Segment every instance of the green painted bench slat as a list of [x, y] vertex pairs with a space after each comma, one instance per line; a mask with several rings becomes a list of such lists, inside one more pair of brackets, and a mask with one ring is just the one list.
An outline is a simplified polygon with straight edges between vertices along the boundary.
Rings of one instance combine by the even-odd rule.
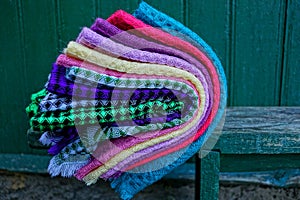
[[223, 129], [222, 134], [214, 148], [218, 150], [223, 154], [271, 154], [294, 153], [300, 153], [300, 107], [233, 107], [226, 110], [226, 120]]
[[[196, 165], [199, 171], [205, 169], [207, 173], [212, 175], [202, 177], [202, 172], [196, 174], [196, 179], [207, 184], [201, 184], [201, 190], [195, 195], [196, 199], [218, 199], [211, 197], [210, 191], [214, 188], [218, 187], [219, 181], [211, 178], [213, 175], [218, 177], [221, 172], [237, 172], [242, 171], [247, 172], [260, 171], [281, 170], [292, 169], [296, 170], [300, 168], [300, 107], [233, 107], [226, 110], [226, 118], [222, 133], [212, 152], [216, 153], [216, 151], [220, 153], [220, 163], [218, 159], [209, 156], [201, 159], [208, 163], [206, 167], [202, 167], [200, 159], [196, 159]], [[220, 165], [220, 168], [208, 167], [213, 161]], [[204, 150], [200, 150], [198, 157], [202, 157]], [[218, 196], [218, 192], [216, 189], [214, 196]], [[284, 183], [282, 180], [280, 183]], [[250, 177], [248, 177], [250, 182]]]
[[42, 173], [46, 173], [47, 172], [48, 164], [51, 158], [50, 156], [31, 154], [0, 154], [0, 161], [1, 159], [0, 165], [0, 169], [5, 170], [19, 172]]

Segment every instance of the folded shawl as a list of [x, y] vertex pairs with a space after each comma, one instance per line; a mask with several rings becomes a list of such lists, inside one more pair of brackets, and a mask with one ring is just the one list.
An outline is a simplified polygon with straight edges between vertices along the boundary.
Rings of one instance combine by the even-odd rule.
[[[149, 74], [154, 69], [153, 73], [160, 74], [160, 70], [167, 75], [173, 72], [169, 71], [176, 71], [171, 75], [184, 78], [191, 81], [195, 86], [199, 92], [204, 91], [201, 87], [201, 83], [194, 76], [189, 73], [185, 71], [180, 71], [180, 73], [175, 73], [178, 69], [170, 68], [166, 66], [152, 65], [147, 65], [143, 63], [138, 64], [141, 66], [135, 66], [131, 64], [134, 62], [130, 62], [132, 67], [129, 68], [130, 72], [137, 73], [141, 72], [137, 69], [143, 65], [145, 72]], [[72, 42], [67, 46], [69, 47], [65, 51], [68, 55], [82, 59], [95, 64], [107, 66], [112, 66], [116, 63], [108, 64], [104, 64], [111, 61], [107, 59], [99, 59], [98, 53]], [[194, 120], [186, 126], [178, 131], [171, 134], [165, 136], [164, 139], [160, 138], [156, 138], [151, 141], [145, 142], [142, 147], [140, 144], [140, 148], [144, 147], [148, 145], [155, 145], [154, 141], [161, 142], [174, 136], [182, 133], [189, 129], [188, 127], [193, 127], [194, 123], [200, 119], [204, 109], [200, 107], [205, 106], [205, 96], [204, 92], [200, 95], [203, 98], [199, 98], [202, 100], [199, 107], [200, 112], [198, 112]], [[110, 160], [112, 167], [118, 161], [119, 161], [121, 157], [126, 157], [127, 153], [130, 154], [130, 149], [123, 151], [119, 154]], [[139, 150], [138, 145], [134, 146], [135, 150]], [[106, 167], [111, 165], [106, 162]], [[116, 70], [120, 70], [118, 67], [115, 67]], [[127, 62], [126, 60], [121, 62]], [[102, 170], [106, 171], [106, 168]], [[122, 71], [126, 69], [121, 69]], [[155, 69], [152, 68], [155, 66]], [[126, 66], [122, 65], [126, 68]], [[144, 68], [149, 68], [147, 69]]]
[[[58, 86], [64, 85], [62, 84], [51, 84], [51, 80], [50, 83], [48, 85], [48, 89], [53, 85], [53, 88], [56, 89], [57, 89], [57, 85]], [[67, 93], [71, 93], [69, 88], [68, 90], [64, 90], [64, 94], [66, 91]], [[193, 77], [191, 75], [188, 76]], [[57, 78], [54, 79], [57, 80]], [[68, 49], [67, 48], [67, 50], [68, 50]], [[85, 48], [85, 50], [86, 50], [86, 49]]]
[[[144, 2], [141, 2], [139, 8], [135, 11], [135, 15], [139, 18], [141, 16], [152, 16], [146, 22], [152, 25], [156, 25], [155, 22], [156, 17], [162, 21], [157, 27], [164, 28], [168, 27], [166, 31], [170, 30], [174, 30], [173, 26], [177, 27], [175, 30], [182, 33], [187, 35], [192, 38], [193, 38], [196, 43], [203, 48], [203, 52], [208, 56], [214, 65], [216, 70], [217, 75], [214, 76], [219, 78], [220, 84], [220, 104], [218, 108], [217, 114], [212, 123], [208, 128], [205, 133], [206, 137], [202, 137], [197, 140], [190, 145], [187, 151], [178, 159], [171, 164], [161, 169], [151, 172], [141, 173], [137, 174], [128, 172], [123, 173], [118, 179], [112, 180], [111, 184], [114, 189], [120, 194], [121, 198], [126, 199], [130, 199], [135, 194], [147, 186], [162, 178], [166, 174], [168, 173], [177, 166], [183, 163], [200, 149], [200, 148], [218, 124], [223, 114], [226, 105], [227, 93], [226, 80], [225, 76], [224, 71], [220, 62], [216, 55], [210, 47], [197, 35], [189, 29], [177, 21], [162, 13], [156, 10]], [[139, 19], [144, 20], [143, 17]], [[140, 12], [140, 15], [136, 14]]]
[[[87, 46], [90, 47], [94, 48], [98, 47], [110, 52], [111, 54], [111, 46], [113, 46], [111, 41], [100, 36], [96, 34], [89, 30], [90, 29], [85, 28], [81, 33], [77, 40], [77, 41], [81, 42]], [[130, 55], [134, 55], [130, 58], [135, 57], [133, 56], [137, 54], [139, 55], [144, 52], [138, 50], [134, 50], [127, 48], [127, 49], [123, 46], [122, 50], [124, 51], [117, 53], [116, 54], [116, 50], [121, 49], [119, 48], [115, 49], [113, 48], [115, 55], [123, 56], [127, 58], [129, 58]], [[188, 65], [187, 64], [187, 68], [192, 68], [192, 66]], [[110, 26], [107, 26], [105, 30], [105, 31], [109, 31], [107, 28]], [[171, 48], [172, 51], [176, 53], [176, 52], [176, 50], [172, 49]], [[196, 74], [199, 74], [199, 71], [198, 73], [194, 71], [192, 71]], [[131, 54], [132, 52], [133, 50], [135, 53], [136, 54]], [[159, 57], [160, 56], [153, 54], [157, 57]], [[98, 19], [96, 23], [100, 20]], [[99, 45], [102, 43], [102, 46]], [[146, 57], [148, 59], [149, 57], [150, 56]], [[141, 38], [137, 38], [135, 39], [139, 39]], [[104, 42], [104, 46], [103, 48], [103, 44]], [[158, 59], [156, 58], [156, 60], [160, 60]], [[180, 53], [177, 53], [178, 54], [180, 55]], [[162, 57], [161, 54], [160, 57]], [[137, 41], [139, 40], [134, 40]], [[155, 43], [154, 44], [157, 46]], [[162, 47], [165, 48], [167, 47]], [[139, 51], [138, 53], [136, 52]], [[148, 61], [150, 60], [145, 60]]]
[[[219, 60], [209, 46], [197, 35], [180, 23], [142, 2], [134, 14], [139, 20], [123, 11], [118, 11], [106, 20], [98, 18], [91, 28], [84, 28], [75, 42], [70, 42], [63, 55], [58, 57], [46, 86], [47, 90], [42, 90], [32, 96], [32, 103], [25, 109], [31, 118], [32, 126], [31, 133], [42, 135], [41, 139], [45, 144], [50, 145], [49, 153], [55, 155], [51, 160], [48, 170], [53, 175], [73, 176], [75, 172], [77, 178], [83, 180], [88, 184], [94, 183], [99, 177], [110, 180], [112, 186], [120, 195], [121, 199], [129, 199], [140, 190], [158, 180], [196, 153], [211, 134], [223, 115], [227, 96], [226, 80]], [[126, 104], [124, 98], [130, 102], [128, 113], [132, 116], [135, 123], [144, 126], [151, 121], [158, 125], [162, 120], [160, 111], [150, 112], [154, 105], [159, 104], [167, 112], [165, 125], [157, 128], [163, 130], [155, 130], [148, 127], [148, 132], [139, 131], [133, 136], [126, 134], [126, 130], [130, 133], [134, 133], [133, 129], [128, 128], [133, 125], [121, 113]], [[95, 140], [95, 135], [99, 136], [99, 128], [91, 126], [93, 117], [97, 116], [101, 111], [105, 111], [101, 121], [102, 125], [114, 130], [121, 129], [124, 134], [115, 135], [109, 140], [100, 137], [96, 141], [101, 141], [93, 150], [92, 156], [87, 150], [84, 141]], [[80, 122], [76, 127], [63, 121], [53, 122], [65, 114], [68, 119], [77, 115], [79, 120], [72, 119], [66, 121]], [[166, 123], [180, 119], [180, 122], [171, 125]], [[47, 117], [48, 125], [43, 126], [43, 119]], [[86, 120], [86, 112], [91, 113], [91, 117]], [[80, 127], [88, 121], [88, 127]], [[151, 27], [158, 26], [165, 31]], [[126, 32], [134, 27], [135, 31]], [[46, 131], [39, 133], [32, 130]], [[87, 132], [80, 139], [82, 132]], [[88, 109], [92, 105], [93, 109]]]

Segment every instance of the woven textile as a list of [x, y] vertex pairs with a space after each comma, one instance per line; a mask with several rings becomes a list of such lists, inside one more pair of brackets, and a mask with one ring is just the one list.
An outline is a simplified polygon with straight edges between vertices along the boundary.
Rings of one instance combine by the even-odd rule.
[[[75, 57], [77, 56], [77, 57], [95, 64], [102, 65], [109, 65], [110, 60], [109, 60], [102, 55], [99, 55], [99, 53], [93, 52], [86, 48], [74, 43], [69, 43], [67, 50], [66, 48], [66, 53]], [[185, 78], [189, 80], [194, 83], [195, 86], [198, 86], [198, 91], [203, 91], [203, 89], [201, 89], [201, 83], [197, 80], [199, 79], [192, 78], [195, 76], [190, 75], [184, 71], [179, 72], [181, 73], [176, 73], [175, 69], [171, 69], [166, 66], [161, 67], [158, 65], [155, 69], [155, 71], [156, 75], [161, 69], [161, 72], [166, 72], [163, 74], [171, 74], [173, 70], [174, 72], [174, 76], [177, 76]], [[179, 135], [186, 131], [185, 130], [184, 128], [173, 134], [168, 135], [163, 137], [163, 139], [159, 138], [158, 137], [154, 143], [154, 141], [150, 141], [146, 144], [141, 145], [140, 148], [142, 148], [146, 145], [153, 145], [158, 142], [161, 142], [167, 139], [169, 139], [173, 137], [178, 134]], [[196, 117], [195, 117], [193, 122], [188, 125], [190, 126], [184, 127], [188, 129], [195, 124], [194, 123], [199, 120], [201, 116], [201, 112], [200, 111]], [[137, 69], [139, 68], [133, 64], [131, 64], [128, 70], [130, 69], [131, 70], [135, 73], [139, 73], [141, 72]], [[125, 150], [123, 151], [124, 155], [117, 155], [120, 157], [125, 157], [126, 153]], [[146, 70], [147, 73], [151, 73], [151, 68], [149, 65], [148, 69], [150, 70]], [[133, 147], [137, 150], [138, 150], [137, 146]], [[113, 68], [119, 70], [118, 67]], [[116, 63], [112, 63], [113, 66]], [[103, 59], [98, 59], [100, 57]], [[128, 62], [126, 61], [121, 61], [124, 62]], [[120, 70], [124, 70], [126, 69], [122, 69]], [[204, 93], [203, 96], [205, 96]], [[119, 158], [116, 159], [119, 160]], [[105, 164], [108, 165], [108, 163]], [[206, 98], [201, 98], [204, 99]]]
[[226, 94], [226, 93], [225, 92], [225, 94]]
[[48, 170], [52, 177], [59, 175], [66, 177], [74, 176], [88, 185], [95, 183], [99, 178], [110, 181], [112, 186], [122, 199], [130, 199], [139, 191], [158, 180], [175, 168], [182, 164], [199, 150], [217, 126], [224, 112], [227, 95], [226, 79], [220, 62], [213, 51], [199, 36], [183, 25], [145, 3], [141, 2], [137, 10], [131, 15], [122, 10], [118, 10], [107, 19], [97, 18], [91, 28], [83, 27], [75, 41], [70, 41], [62, 54], [58, 56], [53, 66], [47, 82], [45, 88], [31, 96], [31, 102], [26, 109], [31, 127], [27, 134], [32, 135], [48, 148], [48, 153], [53, 156], [49, 164]]
[[[78, 45], [75, 45], [79, 48], [83, 48], [82, 49], [87, 51], [89, 50], [85, 49]], [[80, 52], [80, 54], [79, 53], [78, 51], [79, 56], [80, 55], [85, 55], [83, 54], [85, 53]], [[76, 57], [76, 53], [75, 53], [72, 55]], [[69, 48], [65, 51], [68, 53]], [[86, 55], [90, 55], [90, 53], [86, 53]], [[79, 49], [77, 49], [76, 48], [74, 52], [77, 52], [75, 51]], [[89, 56], [89, 57], [94, 58], [93, 56]], [[99, 63], [95, 62], [93, 63], [97, 64]], [[88, 58], [82, 58], [85, 59], [90, 59]], [[99, 60], [100, 62], [102, 61], [100, 60]], [[71, 44], [74, 45], [76, 44]], [[170, 135], [169, 138], [171, 137]], [[167, 137], [166, 138], [167, 140]]]
[[80, 140], [81, 139], [77, 139], [71, 143], [67, 145], [61, 150], [59, 154], [55, 155], [50, 161], [48, 168], [49, 173], [53, 176], [56, 176], [60, 174], [65, 177], [69, 177], [73, 176], [74, 173], [83, 166], [88, 163], [88, 162], [91, 158], [90, 154], [85, 150]]
[[[58, 112], [56, 111], [53, 112], [49, 111], [38, 113], [30, 119], [30, 123], [33, 129], [39, 131], [56, 130], [64, 127], [73, 126], [77, 123], [79, 125], [83, 125], [87, 123], [92, 124], [99, 123], [101, 124], [112, 123], [116, 121], [120, 122], [126, 120], [126, 115], [130, 116], [131, 120], [151, 113], [144, 113], [143, 110], [152, 110], [152, 108], [155, 104], [162, 107], [162, 112], [168, 111], [169, 109], [173, 111], [181, 110], [182, 104], [172, 101], [167, 104], [163, 104], [159, 101], [150, 101], [144, 104], [140, 104], [135, 107], [132, 106], [128, 108], [126, 107], [122, 107], [116, 108], [112, 107], [86, 108], [78, 108], [74, 110], [70, 110]], [[171, 117], [167, 117], [166, 122], [172, 121], [172, 113], [170, 113]]]
[[[208, 69], [212, 69], [211, 71], [212, 77], [218, 78], [216, 77], [214, 68], [210, 60], [205, 57], [205, 54], [200, 51], [196, 48], [190, 44], [186, 42], [172, 36], [160, 30], [151, 27], [145, 24], [141, 21], [137, 20], [132, 16], [125, 12], [120, 10], [111, 16], [108, 20], [121, 28], [125, 29], [125, 30], [133, 28], [138, 28], [137, 31], [142, 34], [153, 40], [157, 40], [164, 43], [179, 49], [184, 49], [185, 51], [190, 53], [207, 65]], [[214, 98], [214, 102], [218, 102], [219, 102], [219, 98], [218, 94], [219, 94], [218, 88], [219, 84], [216, 78], [215, 80], [217, 87], [214, 87], [216, 90]], [[202, 134], [205, 129], [211, 121], [212, 117], [210, 117], [208, 121], [202, 127], [198, 132], [197, 136]], [[218, 105], [219, 104], [215, 103], [212, 114], [218, 109]], [[197, 137], [193, 138], [197, 140]], [[197, 51], [199, 54], [197, 55]]]
[[[117, 179], [112, 182], [112, 187], [116, 189], [124, 199], [133, 197], [131, 196], [146, 186], [158, 180], [164, 175], [169, 172], [175, 167], [181, 164], [187, 160], [191, 155], [196, 152], [203, 143], [207, 137], [205, 138], [201, 138], [197, 140], [190, 146], [188, 151], [183, 154], [180, 159], [176, 160], [173, 164], [166, 167], [160, 170], [143, 174], [138, 174], [126, 173]], [[207, 136], [211, 133], [216, 126], [222, 115], [226, 104], [227, 93], [226, 80], [223, 69], [218, 58], [209, 46], [198, 36], [190, 30], [175, 20], [156, 10], [150, 6], [143, 2], [141, 2], [140, 7], [136, 10], [135, 14], [138, 12], [148, 15], [144, 8], [145, 7], [148, 9], [154, 10], [157, 16], [161, 18], [165, 22], [159, 25], [161, 28], [164, 25], [169, 25], [169, 24], [182, 27], [177, 30], [183, 33], [187, 32], [188, 37], [194, 36], [195, 40], [199, 46], [202, 46], [204, 51], [213, 62], [218, 74], [219, 79], [221, 83], [220, 86], [221, 91], [220, 95], [220, 104], [219, 108], [218, 113], [212, 124], [206, 132]], [[149, 22], [154, 23], [153, 17]], [[130, 185], [127, 180], [131, 180]]]
[[[96, 178], [99, 174], [103, 173], [101, 172], [96, 175], [95, 176]], [[95, 179], [92, 177], [94, 175], [91, 175], [89, 176], [93, 178], [91, 179]], [[96, 174], [96, 172], [92, 172], [95, 174]], [[135, 146], [135, 148], [136, 148], [136, 147]], [[107, 164], [106, 163], [106, 165], [107, 165]], [[99, 171], [100, 171], [100, 170], [99, 169]], [[104, 171], [105, 171], [105, 170], [104, 169]]]

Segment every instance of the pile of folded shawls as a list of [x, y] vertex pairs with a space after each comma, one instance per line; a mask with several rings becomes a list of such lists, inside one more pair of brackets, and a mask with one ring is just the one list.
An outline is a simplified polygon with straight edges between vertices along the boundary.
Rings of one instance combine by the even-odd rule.
[[32, 95], [30, 105], [25, 109], [31, 121], [28, 135], [39, 135], [41, 143], [49, 147], [48, 153], [53, 155], [48, 168], [49, 173], [53, 176], [75, 177], [89, 185], [96, 182], [99, 178], [110, 181], [112, 186], [120, 195], [121, 199], [129, 199], [142, 189], [158, 180], [188, 159], [198, 151], [218, 124], [224, 111], [227, 94], [226, 81], [223, 69], [218, 58], [208, 45], [196, 34], [180, 23], [143, 2], [142, 1], [133, 16], [119, 9], [106, 20], [98, 18], [90, 28], [84, 27], [75, 41], [70, 41], [63, 53], [57, 57], [44, 89]]

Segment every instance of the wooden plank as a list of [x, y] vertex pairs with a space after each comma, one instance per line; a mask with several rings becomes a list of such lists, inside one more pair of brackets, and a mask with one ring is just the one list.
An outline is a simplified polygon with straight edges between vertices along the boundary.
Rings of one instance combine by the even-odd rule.
[[61, 49], [65, 48], [70, 40], [75, 40], [79, 34], [81, 30], [82, 27], [90, 27], [94, 21], [95, 19], [95, 2], [93, 1], [86, 1], [84, 2], [80, 0], [74, 0], [70, 1], [62, 0], [57, 0], [57, 7], [56, 7], [58, 15], [57, 21], [58, 27], [57, 25], [59, 37], [59, 48]]
[[231, 63], [233, 71], [230, 77], [233, 85], [231, 87], [231, 105], [238, 106], [274, 106], [279, 105], [281, 74], [281, 65], [283, 41], [285, 13], [285, 0], [271, 1], [256, 1], [234, 1], [233, 5], [232, 32], [232, 51], [231, 55], [232, 61]]
[[200, 198], [197, 199], [205, 200], [207, 199], [214, 200], [218, 200], [219, 192], [219, 181], [220, 161], [220, 153], [218, 152], [212, 151], [208, 152], [202, 151], [198, 154], [201, 158], [200, 163], [200, 174]]
[[[0, 83], [0, 90], [1, 96], [0, 100], [1, 104], [0, 113], [0, 153], [7, 152], [19, 152], [23, 150], [25, 145], [21, 141], [25, 141], [26, 137], [22, 133], [23, 129], [26, 125], [25, 119], [26, 117], [24, 112], [25, 104], [24, 97], [25, 99], [26, 94], [24, 90], [25, 83], [24, 66], [25, 65], [24, 52], [22, 48], [24, 44], [23, 38], [24, 34], [23, 26], [21, 18], [22, 15], [20, 2], [16, 0], [12, 1], [6, 1], [1, 1], [0, 12], [1, 24], [2, 28], [0, 32], [1, 48], [2, 50], [0, 54], [0, 70], [1, 74]], [[17, 145], [18, 143], [22, 144]]]
[[28, 95], [34, 92], [43, 87], [52, 68], [52, 64], [55, 60], [58, 54], [62, 50], [58, 48], [57, 43], [58, 39], [56, 31], [57, 30], [56, 17], [56, 12], [55, 5], [54, 1], [50, 0], [38, 1], [31, 0], [29, 1], [25, 1], [22, 6], [23, 8], [24, 34], [25, 46], [23, 47], [25, 51], [26, 61], [26, 72], [28, 75], [27, 79], [27, 83], [30, 87], [27, 88]]
[[300, 184], [300, 170], [298, 169], [291, 169], [287, 170], [285, 169], [281, 169], [279, 170], [274, 171], [252, 172], [239, 172], [241, 173], [234, 172], [230, 172], [220, 173], [220, 182], [223, 184], [243, 184], [247, 183], [252, 184], [258, 184], [275, 187], [294, 187]]
[[225, 172], [246, 172], [253, 171], [251, 172], [258, 171], [270, 171], [282, 169], [295, 169], [299, 168], [300, 164], [300, 154], [221, 154], [221, 167], [220, 171]]
[[[29, 0], [31, 1], [22, 1], [22, 10], [23, 14], [22, 17], [24, 32], [24, 44], [23, 48], [25, 57], [25, 66], [23, 66], [25, 77], [21, 75], [19, 77], [24, 77], [25, 83], [24, 85], [25, 95], [23, 98], [27, 101], [19, 109], [24, 113], [24, 109], [29, 103], [31, 94], [41, 89], [44, 85], [52, 68], [52, 64], [55, 60], [57, 55], [60, 50], [57, 45], [57, 34], [55, 2], [51, 0], [39, 1]], [[15, 125], [23, 128], [22, 132], [18, 132], [19, 138], [24, 136], [24, 140], [18, 140], [13, 144], [22, 147], [18, 152], [22, 154], [23, 150], [28, 148], [26, 133], [28, 126], [28, 119], [23, 113], [22, 117], [23, 123]], [[39, 153], [36, 151], [30, 150], [29, 153]], [[7, 151], [13, 153], [17, 151]]]
[[281, 105], [286, 106], [300, 106], [300, 59], [299, 55], [300, 51], [300, 15], [299, 11], [300, 7], [300, 1], [288, 1], [287, 17], [286, 28], [286, 34], [285, 38], [283, 71], [282, 84], [281, 101]]
[[220, 156], [219, 152], [202, 150], [196, 157], [195, 174], [195, 199], [210, 199], [215, 200], [213, 199], [218, 199], [219, 186], [219, 182], [220, 160]]
[[5, 142], [1, 143], [0, 148], [0, 152], [13, 153], [29, 153], [35, 151], [28, 148], [26, 137], [26, 131], [28, 127], [28, 119], [25, 113], [25, 107], [30, 103], [30, 94], [42, 88], [45, 83], [53, 61], [55, 57], [56, 47], [54, 42], [55, 40], [54, 12], [51, 1], [28, 1], [24, 2], [19, 0], [17, 1], [3, 1], [1, 8], [1, 19], [8, 19], [3, 21], [6, 31], [1, 31], [1, 43], [5, 49], [1, 54], [1, 70], [3, 73], [3, 78], [1, 78], [1, 93], [6, 95], [1, 101], [2, 107], [0, 113], [2, 121], [1, 120], [0, 140]]
[[133, 13], [133, 11], [137, 8], [139, 0], [123, 1], [125, 0], [111, 0], [109, 1], [95, 0], [96, 4], [96, 13], [97, 17], [100, 17], [105, 19], [107, 18], [117, 10], [121, 9], [124, 10], [129, 13]]
[[51, 158], [52, 157], [46, 156], [35, 155], [29, 154], [0, 154], [0, 169], [9, 170], [7, 171], [24, 172], [45, 173], [47, 173], [48, 164]]
[[185, 10], [184, 9], [185, 5], [185, 1], [183, 0], [176, 0], [168, 1], [154, 0], [150, 0], [152, 1], [148, 1], [147, 3], [156, 9], [168, 15], [176, 20], [182, 22], [180, 23], [185, 23], [185, 18], [184, 14]]
[[254, 134], [235, 133], [229, 132], [224, 132], [218, 141], [218, 142], [214, 148], [220, 150], [224, 154], [251, 154], [255, 153], [258, 154], [274, 154], [295, 153], [300, 153], [300, 145], [299, 147], [300, 138], [299, 134], [284, 134], [284, 133], [276, 135], [271, 135], [267, 133], [263, 134], [254, 133]]
[[[206, 1], [202, 0], [200, 1], [190, 0], [186, 0], [186, 22], [187, 26], [201, 37], [205, 41], [211, 46], [218, 56], [225, 70], [226, 75], [228, 78], [229, 83], [232, 80], [230, 75], [231, 70], [229, 69], [230, 65], [229, 61], [230, 53], [229, 43], [230, 31], [230, 11], [230, 1], [222, 0], [214, 0]], [[228, 83], [229, 88], [228, 89], [230, 94], [231, 88], [231, 84]], [[231, 105], [230, 99], [228, 99], [228, 105]]]
[[222, 154], [271, 154], [294, 153], [300, 153], [300, 107], [235, 107], [233, 108], [228, 108], [226, 112], [226, 118], [222, 133], [214, 149], [220, 150]]
[[225, 34], [228, 28], [228, 11], [229, 4], [225, 1], [214, 0], [208, 1], [201, 1], [187, 0], [186, 10], [187, 14], [187, 26], [191, 29], [196, 33], [213, 48], [221, 60], [224, 66], [227, 61], [226, 44], [228, 35]]

